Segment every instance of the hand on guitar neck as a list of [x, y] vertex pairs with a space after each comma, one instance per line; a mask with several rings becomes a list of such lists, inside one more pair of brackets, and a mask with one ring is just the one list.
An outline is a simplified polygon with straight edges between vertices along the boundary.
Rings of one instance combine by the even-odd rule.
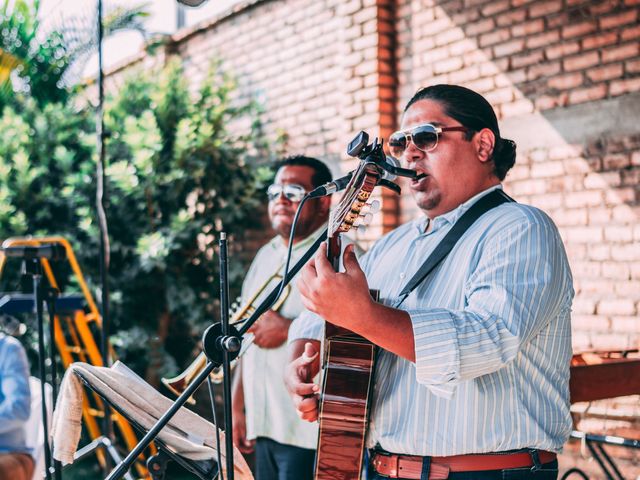
[[318, 394], [320, 390], [319, 385], [313, 383], [313, 379], [317, 374], [320, 367], [319, 358], [320, 342], [313, 340], [296, 340], [289, 346], [290, 356], [290, 360], [285, 372], [285, 383], [300, 417], [304, 420], [311, 422], [317, 421], [318, 416]]
[[345, 248], [343, 256], [344, 272], [336, 272], [327, 258], [327, 245], [323, 243], [313, 259], [302, 270], [297, 285], [301, 294], [303, 305], [309, 310], [315, 313], [327, 321], [361, 334], [361, 330], [367, 322], [366, 313], [372, 309], [374, 302], [369, 292], [369, 287], [364, 273], [358, 263], [354, 250], [354, 244], [349, 245]]
[[367, 280], [350, 245], [346, 247], [343, 258], [344, 272], [336, 272], [327, 258], [326, 245], [322, 245], [314, 258], [302, 270], [297, 284], [305, 307], [319, 316], [335, 325], [346, 328], [366, 338], [375, 344], [410, 361], [415, 362], [415, 353], [411, 320], [407, 312], [389, 307], [375, 301], [371, 297]]

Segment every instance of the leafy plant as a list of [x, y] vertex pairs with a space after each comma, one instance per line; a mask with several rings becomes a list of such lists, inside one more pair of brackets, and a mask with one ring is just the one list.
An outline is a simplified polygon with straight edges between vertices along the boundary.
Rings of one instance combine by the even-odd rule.
[[[263, 190], [270, 174], [255, 163], [270, 158], [264, 138], [259, 132], [257, 104], [234, 99], [234, 81], [216, 63], [194, 97], [190, 95], [179, 61], [173, 60], [161, 71], [132, 76], [115, 96], [107, 99], [105, 111], [108, 192], [107, 213], [111, 246], [110, 284], [113, 342], [125, 362], [146, 375], [151, 382], [189, 360], [194, 341], [219, 312], [217, 242], [220, 231], [225, 230], [235, 246], [250, 228], [260, 228], [264, 211]], [[98, 256], [98, 230], [94, 212], [95, 184], [95, 140], [93, 112], [67, 101], [41, 106], [31, 98], [15, 108], [7, 108], [0, 124], [6, 134], [0, 140], [0, 236], [58, 234], [69, 238], [93, 290], [99, 287]], [[238, 291], [243, 275], [243, 265], [235, 261], [229, 275], [234, 293]]]
[[[0, 116], [4, 106], [13, 103], [16, 94], [24, 94], [34, 99], [40, 106], [66, 100], [70, 92], [70, 87], [77, 83], [89, 57], [97, 48], [97, 28], [96, 7], [74, 16], [59, 17], [44, 24], [39, 18], [40, 8], [40, 0], [5, 0], [0, 6]], [[103, 23], [105, 37], [118, 31], [134, 29], [144, 33], [142, 21], [148, 14], [145, 3], [126, 7], [115, 5], [108, 9], [104, 16]]]

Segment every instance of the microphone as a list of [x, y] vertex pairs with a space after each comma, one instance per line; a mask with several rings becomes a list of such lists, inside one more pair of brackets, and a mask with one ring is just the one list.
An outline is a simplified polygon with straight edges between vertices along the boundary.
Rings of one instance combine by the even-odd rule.
[[[415, 178], [417, 174], [414, 170], [402, 168], [401, 169], [399, 160], [386, 155], [384, 165], [377, 164], [381, 170], [381, 180], [392, 181], [396, 179], [398, 175], [411, 178]], [[345, 188], [348, 184], [352, 177], [353, 171], [346, 175], [330, 182], [324, 184], [311, 191], [308, 195], [308, 199], [330, 195]]]
[[12, 246], [2, 247], [1, 251], [3, 252], [6, 257], [12, 257], [28, 259], [45, 258], [54, 261], [64, 260], [66, 257], [66, 252], [64, 246], [57, 244], [46, 244], [48, 245], [34, 246]]
[[204, 3], [207, 0], [177, 0], [179, 4], [180, 3], [190, 7], [197, 7]]
[[325, 196], [332, 194], [345, 188], [348, 184], [352, 177], [353, 172], [349, 172], [348, 174], [344, 176], [330, 182], [324, 184], [316, 188], [309, 193], [308, 196], [309, 199], [314, 198]]

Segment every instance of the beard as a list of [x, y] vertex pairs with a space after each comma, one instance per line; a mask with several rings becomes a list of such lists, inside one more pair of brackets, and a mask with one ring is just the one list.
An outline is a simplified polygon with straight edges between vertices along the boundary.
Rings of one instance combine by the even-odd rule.
[[436, 188], [423, 191], [413, 191], [413, 195], [417, 205], [421, 210], [425, 211], [429, 211], [434, 209], [441, 203], [442, 197], [441, 192]]

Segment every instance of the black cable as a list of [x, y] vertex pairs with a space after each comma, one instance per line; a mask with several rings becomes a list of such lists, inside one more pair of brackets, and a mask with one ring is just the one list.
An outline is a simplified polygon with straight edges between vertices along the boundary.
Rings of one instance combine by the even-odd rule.
[[280, 287], [277, 293], [272, 302], [267, 309], [271, 308], [272, 305], [278, 300], [282, 293], [287, 283], [287, 278], [293, 247], [293, 242], [295, 235], [295, 231], [300, 213], [305, 202], [311, 197], [307, 193], [300, 202], [296, 211], [293, 222], [289, 238], [286, 261], [282, 275], [282, 279], [280, 283]]

